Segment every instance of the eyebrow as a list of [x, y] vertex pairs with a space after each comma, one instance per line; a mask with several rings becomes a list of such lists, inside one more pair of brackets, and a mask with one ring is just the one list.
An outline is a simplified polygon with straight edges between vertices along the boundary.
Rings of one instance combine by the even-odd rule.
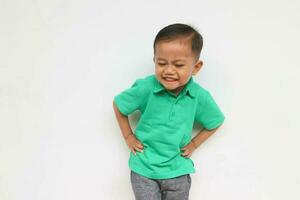
[[[174, 60], [174, 62], [179, 61], [186, 61], [183, 59], [178, 59]], [[162, 58], [161, 58], [157, 58], [157, 60], [166, 60]]]

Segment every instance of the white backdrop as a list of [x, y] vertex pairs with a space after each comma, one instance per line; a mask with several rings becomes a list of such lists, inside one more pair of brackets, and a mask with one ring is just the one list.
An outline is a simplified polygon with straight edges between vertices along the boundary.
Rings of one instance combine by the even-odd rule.
[[[206, 1], [154, 1], [48, 0], [0, 0], [0, 195], [0, 200], [103, 200], [130, 200], [134, 198], [131, 189], [128, 164], [129, 151], [122, 137], [112, 109], [112, 100], [114, 95], [130, 86], [136, 78], [145, 76], [154, 72], [152, 44], [156, 33], [166, 25], [178, 22], [187, 23], [196, 27], [204, 36], [204, 46], [202, 56], [204, 67], [194, 79], [210, 91], [227, 117], [221, 129], [198, 148], [191, 157], [195, 163], [196, 173], [192, 175], [192, 186], [189, 199], [214, 200], [284, 200], [300, 200], [300, 163], [299, 159], [300, 119], [299, 92], [300, 78], [299, 41], [300, 29], [299, 1], [295, 0], [284, 1], [264, 0], [243, 1], [239, 0], [220, 1], [216, 0]], [[129, 117], [134, 127], [139, 115], [135, 113]]]

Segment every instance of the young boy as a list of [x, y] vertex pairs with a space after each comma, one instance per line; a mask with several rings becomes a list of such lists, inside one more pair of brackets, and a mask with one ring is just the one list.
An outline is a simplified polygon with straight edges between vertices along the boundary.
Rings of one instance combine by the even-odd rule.
[[[132, 187], [136, 200], [185, 200], [189, 198], [189, 192], [191, 185], [191, 180], [190, 173], [195, 173], [194, 164], [190, 157], [194, 150], [218, 129], [225, 119], [223, 114], [208, 91], [195, 82], [192, 77], [201, 69], [203, 62], [199, 60], [200, 54], [203, 44], [202, 36], [193, 28], [189, 25], [177, 23], [167, 26], [158, 32], [153, 45], [154, 51], [155, 75], [151, 75], [136, 80], [131, 88], [127, 89], [115, 96], [113, 105], [115, 114], [123, 136], [127, 144], [131, 151], [130, 155], [129, 164], [131, 171], [130, 175]], [[141, 117], [134, 132], [132, 131], [127, 116], [137, 110], [141, 111]], [[194, 122], [200, 123], [203, 129], [191, 140], [192, 130]]]

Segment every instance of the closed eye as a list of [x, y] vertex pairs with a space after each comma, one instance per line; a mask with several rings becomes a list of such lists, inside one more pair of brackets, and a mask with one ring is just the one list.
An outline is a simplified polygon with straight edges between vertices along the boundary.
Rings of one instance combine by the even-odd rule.
[[[159, 65], [163, 66], [167, 64], [163, 63], [158, 63], [158, 65]], [[183, 65], [174, 65], [177, 67], [181, 67], [185, 65]]]

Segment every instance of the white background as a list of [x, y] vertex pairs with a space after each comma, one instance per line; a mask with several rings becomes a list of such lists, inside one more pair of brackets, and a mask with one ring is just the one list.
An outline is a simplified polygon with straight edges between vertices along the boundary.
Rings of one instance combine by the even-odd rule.
[[[130, 86], [136, 78], [143, 77], [154, 72], [152, 44], [155, 36], [160, 29], [169, 24], [179, 22], [195, 26], [204, 37], [204, 47], [201, 56], [205, 64], [195, 80], [210, 91], [226, 116], [226, 120], [222, 128], [198, 148], [191, 157], [195, 163], [196, 173], [192, 175], [192, 186], [189, 199], [214, 200], [296, 200], [300, 199], [300, 165], [299, 156], [300, 122], [299, 92], [300, 78], [299, 40], [300, 30], [299, 0], [282, 1], [264, 0], [243, 1], [239, 0], [215, 1], [147, 1], [53, 0], [0, 0], [0, 200], [80, 200], [84, 199], [129, 200], [134, 199], [130, 184], [128, 162], [129, 151], [122, 137], [112, 109], [112, 97]], [[134, 127], [139, 115], [134, 113], [130, 118]]]

